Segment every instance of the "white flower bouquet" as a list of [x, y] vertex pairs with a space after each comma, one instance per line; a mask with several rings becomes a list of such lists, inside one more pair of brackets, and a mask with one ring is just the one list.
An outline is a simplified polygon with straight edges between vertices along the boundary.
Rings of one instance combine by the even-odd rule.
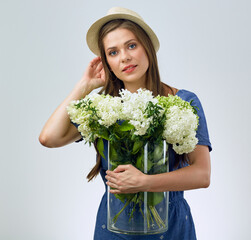
[[[109, 95], [91, 94], [80, 100], [72, 101], [67, 108], [71, 121], [79, 125], [78, 129], [86, 142], [93, 143], [97, 138], [97, 149], [104, 159], [104, 146], [103, 139], [109, 140], [109, 159], [112, 170], [122, 164], [131, 164], [143, 172], [149, 174], [153, 174], [167, 172], [167, 160], [163, 153], [164, 147], [163, 141], [172, 145], [174, 151], [178, 154], [188, 153], [193, 151], [198, 141], [196, 137], [196, 132], [198, 125], [198, 117], [196, 109], [190, 103], [183, 100], [179, 97], [170, 95], [168, 97], [162, 96], [153, 97], [152, 91], [139, 89], [136, 93], [132, 93], [127, 90], [121, 90], [118, 97], [113, 97]], [[146, 221], [149, 229], [154, 225], [160, 228], [165, 228], [165, 224], [159, 214], [155, 207], [160, 204], [164, 197], [164, 193], [148, 193], [147, 198], [147, 206], [148, 212], [145, 216], [143, 212], [143, 205], [144, 193], [137, 193], [133, 194], [115, 194], [115, 197], [125, 204], [112, 219], [115, 225], [121, 214], [130, 203], [132, 206], [128, 217], [130, 222], [137, 210]], [[147, 144], [148, 147], [147, 156], [148, 154], [147, 169], [144, 165], [144, 149]]]
[[[102, 139], [113, 141], [116, 136], [116, 129], [125, 132], [129, 131], [131, 138], [147, 138], [153, 135], [158, 129], [158, 135], [168, 143], [173, 145], [174, 151], [178, 154], [188, 153], [193, 151], [198, 141], [196, 137], [196, 132], [198, 124], [198, 118], [196, 108], [189, 103], [176, 96], [169, 95], [168, 97], [162, 96], [153, 97], [152, 91], [139, 89], [136, 93], [132, 93], [127, 90], [120, 90], [120, 97], [113, 97], [109, 95], [91, 94], [80, 100], [72, 101], [66, 108], [72, 122], [79, 124], [78, 129], [86, 142], [93, 143], [97, 137], [100, 143]], [[124, 121], [120, 126], [119, 121]], [[99, 146], [103, 144], [101, 142]]]

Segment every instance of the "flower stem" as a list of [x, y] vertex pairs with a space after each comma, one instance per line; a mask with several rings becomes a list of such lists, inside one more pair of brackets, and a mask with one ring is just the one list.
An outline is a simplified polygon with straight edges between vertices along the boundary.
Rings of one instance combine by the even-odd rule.
[[149, 217], [150, 211], [147, 211], [146, 216], [147, 222], [147, 226], [149, 230], [150, 228], [150, 222]]
[[162, 224], [162, 227], [165, 227], [165, 225], [163, 221], [159, 215], [155, 207], [153, 206], [149, 206], [149, 207], [151, 211], [158, 226], [161, 227]]
[[129, 204], [130, 202], [130, 200], [128, 200], [121, 210], [114, 216], [113, 221], [115, 224], [117, 220], [120, 215]]
[[[131, 201], [134, 202], [134, 205], [132, 210], [130, 214], [129, 222], [130, 222], [132, 218], [135, 211], [137, 202], [138, 194], [136, 194], [132, 199]], [[135, 198], [135, 203], [134, 201]]]
[[117, 220], [120, 215], [129, 204], [135, 196], [132, 196], [134, 197], [129, 198], [121, 210], [114, 216], [113, 220], [114, 224], [115, 224]]

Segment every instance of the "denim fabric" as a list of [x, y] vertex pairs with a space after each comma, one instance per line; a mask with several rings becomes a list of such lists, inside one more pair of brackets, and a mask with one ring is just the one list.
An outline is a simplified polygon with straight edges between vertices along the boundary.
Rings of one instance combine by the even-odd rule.
[[[190, 208], [183, 196], [185, 192], [181, 191], [169, 192], [169, 205], [168, 228], [167, 232], [161, 234], [147, 235], [127, 235], [114, 233], [107, 230], [107, 188], [106, 183], [105, 186], [105, 192], [102, 198], [98, 211], [96, 220], [96, 224], [94, 236], [94, 240], [163, 240], [196, 240], [196, 236], [195, 229], [192, 216], [190, 210]], [[199, 126], [197, 131], [198, 145], [207, 145], [210, 151], [212, 150], [211, 143], [210, 143], [206, 120], [202, 106], [197, 96], [193, 93], [189, 91], [185, 90], [179, 90], [177, 94], [180, 97], [184, 100], [189, 102], [193, 99], [192, 105], [199, 107], [198, 113], [199, 119]], [[174, 170], [175, 158], [175, 154], [170, 145], [169, 148], [169, 170], [172, 171]], [[106, 160], [102, 158], [102, 164], [100, 173], [104, 183], [106, 182], [105, 176], [105, 172], [108, 166]], [[105, 155], [107, 160], [107, 151], [108, 145], [107, 141], [105, 141]], [[180, 165], [179, 165], [178, 168], [185, 167]], [[77, 123], [73, 125], [77, 127]], [[82, 141], [81, 140], [75, 141], [77, 142]]]

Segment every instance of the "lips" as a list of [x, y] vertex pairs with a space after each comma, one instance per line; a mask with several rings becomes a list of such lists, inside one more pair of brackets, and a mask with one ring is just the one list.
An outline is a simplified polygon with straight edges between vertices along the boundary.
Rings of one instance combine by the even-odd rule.
[[129, 65], [125, 67], [125, 69], [124, 67], [122, 71], [124, 71], [132, 69], [136, 67], [138, 65]]

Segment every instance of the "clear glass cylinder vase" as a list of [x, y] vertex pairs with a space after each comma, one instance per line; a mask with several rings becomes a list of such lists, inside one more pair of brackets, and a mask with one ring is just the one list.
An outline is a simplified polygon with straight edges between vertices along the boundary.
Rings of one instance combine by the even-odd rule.
[[[148, 234], [158, 234], [167, 231], [168, 227], [168, 214], [169, 192], [140, 192], [132, 194], [113, 194], [109, 192], [110, 188], [108, 186], [107, 213], [107, 226], [108, 230], [118, 233], [143, 235]], [[134, 143], [131, 149], [109, 142], [108, 147], [108, 166], [109, 170], [114, 170], [118, 165], [125, 164], [131, 164], [146, 174], [158, 174], [170, 171], [169, 169], [168, 144], [164, 141], [158, 143], [152, 142], [148, 142], [143, 145], [140, 143]]]

